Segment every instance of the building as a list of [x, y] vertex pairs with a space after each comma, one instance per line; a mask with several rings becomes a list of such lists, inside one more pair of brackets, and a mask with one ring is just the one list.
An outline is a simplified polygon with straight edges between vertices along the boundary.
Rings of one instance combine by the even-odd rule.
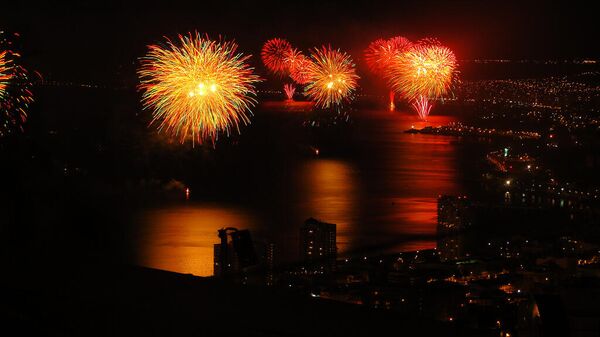
[[455, 260], [465, 258], [468, 254], [465, 249], [465, 242], [464, 237], [461, 233], [467, 228], [471, 226], [472, 216], [472, 209], [470, 200], [465, 196], [455, 196], [442, 195], [438, 199], [437, 246], [439, 257], [442, 262]]
[[438, 197], [438, 203], [437, 216], [438, 214], [437, 230], [438, 234], [448, 234], [461, 232], [471, 226], [472, 216], [472, 208], [470, 200], [465, 196], [453, 196], [443, 195]]
[[[227, 276], [237, 273], [244, 268], [256, 265], [258, 262], [253, 241], [248, 230], [239, 230], [236, 228], [228, 227], [217, 230], [220, 243], [214, 245], [214, 272], [215, 276]], [[231, 240], [227, 240], [230, 236]]]
[[[226, 273], [232, 273], [234, 274], [239, 273], [240, 269], [236, 252], [231, 242], [228, 242], [227, 247], [228, 247], [226, 256], [222, 256], [222, 249], [221, 244], [214, 244], [214, 276], [219, 277], [223, 276]], [[223, 261], [227, 262], [223, 267]]]
[[273, 285], [275, 281], [274, 266], [275, 268], [275, 257], [276, 251], [275, 244], [271, 242], [262, 242], [264, 241], [256, 242], [255, 240], [254, 244], [256, 248], [260, 267], [264, 275], [264, 283], [269, 286]]
[[253, 240], [248, 230], [238, 230], [234, 228], [227, 228], [219, 231], [219, 236], [222, 242], [214, 245], [214, 276], [219, 277], [229, 277], [233, 276], [240, 279], [245, 283], [264, 284], [271, 285], [275, 282], [273, 272], [275, 261], [275, 245], [270, 242]]
[[313, 218], [309, 218], [304, 223], [300, 229], [300, 255], [303, 261], [307, 262], [307, 265], [322, 267], [334, 267], [337, 253], [336, 240], [336, 225], [319, 221]]

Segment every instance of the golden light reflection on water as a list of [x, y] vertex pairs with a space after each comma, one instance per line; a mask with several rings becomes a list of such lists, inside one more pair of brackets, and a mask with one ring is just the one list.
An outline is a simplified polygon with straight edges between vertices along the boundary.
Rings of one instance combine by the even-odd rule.
[[146, 211], [142, 216], [140, 230], [137, 236], [139, 251], [138, 264], [149, 267], [183, 273], [189, 273], [199, 276], [213, 276], [213, 244], [218, 243], [217, 229], [228, 226], [250, 229], [255, 228], [255, 222], [250, 214], [239, 209], [207, 204], [191, 204], [189, 205], [163, 208]]
[[337, 224], [337, 245], [342, 254], [351, 243], [353, 230], [352, 225], [356, 224], [358, 213], [358, 197], [356, 172], [348, 162], [342, 160], [324, 159], [316, 159], [304, 163], [300, 169], [296, 182], [301, 183], [298, 204], [300, 214], [306, 214], [306, 218], [313, 217], [325, 222]]
[[[213, 275], [213, 244], [217, 242], [216, 230], [224, 225], [254, 230], [259, 229], [266, 233], [277, 232], [275, 243], [279, 254], [297, 257], [298, 245], [297, 239], [299, 226], [309, 216], [337, 225], [339, 254], [357, 252], [366, 247], [382, 246], [383, 252], [412, 251], [436, 247], [435, 239], [419, 237], [406, 242], [402, 235], [435, 235], [437, 210], [436, 198], [440, 194], [455, 194], [460, 192], [460, 185], [457, 181], [456, 147], [451, 137], [403, 133], [413, 124], [419, 128], [424, 126], [414, 121], [416, 117], [386, 112], [370, 113], [359, 124], [363, 125], [358, 153], [345, 159], [320, 157], [302, 161], [291, 169], [291, 174], [283, 180], [260, 177], [273, 185], [266, 184], [267, 196], [260, 200], [260, 205], [247, 204], [252, 213], [241, 208], [218, 204], [203, 204], [175, 205], [143, 212], [138, 237], [139, 265], [202, 276]], [[431, 115], [429, 125], [447, 124], [452, 118]], [[277, 183], [283, 188], [274, 188]]]
[[436, 201], [429, 198], [417, 198], [408, 197], [396, 199], [395, 206], [401, 211], [396, 214], [396, 218], [399, 224], [407, 224], [411, 227], [405, 228], [411, 234], [435, 234], [435, 226], [431, 226], [437, 222], [437, 205]]

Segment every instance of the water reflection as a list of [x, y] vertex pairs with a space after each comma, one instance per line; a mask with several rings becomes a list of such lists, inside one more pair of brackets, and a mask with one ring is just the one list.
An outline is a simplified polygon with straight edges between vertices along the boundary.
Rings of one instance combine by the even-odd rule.
[[300, 166], [294, 182], [299, 185], [296, 204], [298, 214], [304, 214], [305, 218], [312, 217], [337, 225], [337, 243], [339, 251], [343, 254], [356, 238], [354, 234], [355, 228], [358, 221], [358, 203], [357, 173], [347, 161], [330, 159], [315, 159], [307, 162]]
[[[349, 141], [353, 154], [337, 158], [331, 154], [326, 158], [299, 158], [286, 168], [285, 174], [275, 175], [271, 171], [262, 169], [247, 171], [246, 181], [261, 182], [253, 188], [242, 188], [237, 195], [240, 199], [231, 201], [235, 207], [213, 204], [199, 204], [187, 206], [172, 206], [146, 212], [140, 222], [139, 263], [147, 266], [198, 275], [212, 275], [213, 245], [217, 241], [216, 230], [226, 224], [250, 229], [275, 242], [277, 251], [276, 261], [287, 263], [298, 258], [298, 231], [302, 221], [311, 216], [337, 225], [338, 247], [341, 254], [364, 251], [367, 246], [369, 251], [394, 252], [434, 248], [438, 195], [462, 193], [462, 185], [458, 174], [455, 138], [449, 137], [403, 133], [412, 126], [422, 127], [413, 115], [383, 111], [365, 111], [356, 116], [356, 133]], [[428, 125], [439, 125], [453, 121], [450, 117], [431, 116]], [[248, 167], [242, 159], [232, 160], [231, 166]], [[270, 158], [274, 161], [286, 159]]]
[[191, 204], [186, 206], [168, 207], [146, 211], [141, 216], [139, 230], [137, 236], [139, 251], [138, 263], [144, 266], [184, 273], [189, 273], [200, 276], [208, 276], [213, 275], [213, 244], [218, 242], [217, 229], [226, 226], [255, 229], [255, 222], [252, 215], [237, 208], [208, 204]]
[[380, 246], [382, 251], [387, 252], [434, 248], [436, 243], [434, 239], [429, 240], [421, 238], [416, 241], [405, 241], [408, 235], [435, 235], [437, 211], [437, 195], [442, 194], [452, 194], [461, 192], [456, 161], [456, 145], [452, 143], [453, 137], [403, 133], [412, 126], [420, 128], [426, 125], [442, 125], [453, 121], [452, 117], [444, 116], [431, 116], [428, 122], [417, 122], [414, 116], [401, 112], [393, 114], [382, 111], [373, 111], [356, 122], [360, 127], [360, 142], [363, 154], [359, 161], [360, 179], [363, 189], [361, 219], [364, 223], [359, 226], [362, 243], [369, 246]]

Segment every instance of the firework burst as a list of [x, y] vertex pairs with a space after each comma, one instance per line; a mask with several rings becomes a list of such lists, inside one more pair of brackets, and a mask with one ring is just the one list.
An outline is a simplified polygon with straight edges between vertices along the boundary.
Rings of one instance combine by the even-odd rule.
[[303, 57], [299, 59], [294, 67], [290, 68], [290, 77], [298, 84], [303, 85], [309, 83], [311, 79], [309, 70], [313, 62], [307, 57]]
[[416, 108], [421, 118], [425, 119], [431, 109], [431, 103], [423, 104], [427, 100], [443, 97], [449, 91], [453, 83], [456, 79], [456, 68], [457, 64], [455, 55], [451, 50], [441, 45], [433, 40], [428, 39], [422, 41], [414, 46], [408, 51], [394, 58], [390, 67], [390, 72], [388, 77], [392, 87], [395, 91], [400, 93], [409, 100], [414, 102], [413, 107]]
[[282, 76], [286, 75], [288, 71], [288, 67], [286, 63], [286, 59], [290, 54], [293, 50], [291, 44], [287, 40], [279, 38], [274, 38], [267, 41], [263, 46], [261, 53], [261, 58], [266, 68], [272, 73], [276, 75]]
[[284, 62], [284, 68], [289, 70], [290, 69], [295, 68], [298, 64], [300, 62], [305, 58], [301, 51], [295, 48], [290, 48], [283, 60]]
[[308, 71], [310, 64], [312, 63], [308, 57], [304, 56], [301, 52], [294, 48], [290, 51], [285, 59], [285, 64], [289, 72], [290, 78], [300, 85], [307, 84], [310, 80], [310, 75]]
[[[370, 44], [368, 48], [365, 51], [365, 60], [370, 70], [375, 74], [381, 76], [387, 76], [394, 59], [411, 48], [412, 44], [409, 40], [401, 36], [397, 36], [387, 40], [381, 39], [376, 40]], [[395, 107], [394, 101], [395, 95], [394, 90], [390, 90], [389, 96], [390, 100], [390, 110], [394, 111]]]
[[432, 98], [437, 98], [446, 94], [455, 78], [456, 64], [456, 59], [454, 53], [449, 49], [438, 44], [426, 45], [420, 45], [415, 46], [395, 59], [391, 67], [391, 83], [394, 89], [398, 92], [402, 92], [405, 96], [411, 100], [420, 96], [426, 96]]
[[323, 108], [327, 108], [334, 105], [339, 105], [344, 100], [350, 100], [357, 87], [357, 79], [359, 78], [355, 70], [355, 66], [349, 55], [338, 50], [323, 46], [319, 49], [315, 48], [311, 55], [312, 61], [307, 70], [309, 75], [310, 81], [305, 90], [306, 94], [314, 100], [316, 105]]
[[16, 130], [23, 131], [23, 125], [27, 119], [27, 110], [29, 106], [33, 101], [33, 96], [31, 90], [31, 85], [27, 72], [19, 63], [20, 54], [11, 50], [5, 49], [5, 47], [10, 45], [4, 37], [0, 44], [0, 136], [4, 136]]
[[377, 75], [385, 75], [389, 70], [394, 58], [410, 49], [412, 47], [412, 43], [408, 39], [398, 36], [387, 40], [383, 39], [378, 39], [371, 43], [365, 51], [365, 60], [370, 70]]
[[153, 111], [152, 123], [159, 123], [159, 128], [180, 139], [182, 143], [189, 137], [195, 142], [202, 143], [209, 140], [214, 144], [220, 133], [230, 134], [232, 128], [239, 133], [240, 124], [244, 125], [249, 123], [250, 108], [256, 105], [254, 84], [259, 81], [259, 77], [253, 73], [253, 69], [246, 62], [250, 57], [237, 52], [237, 44], [230, 41], [213, 41], [197, 33], [181, 36], [176, 43], [169, 40], [163, 46], [151, 45], [147, 54], [140, 59], [141, 63], [138, 72], [142, 94], [142, 102], [145, 108]]
[[9, 74], [10, 70], [9, 65], [6, 59], [6, 51], [0, 51], [0, 99], [4, 98], [4, 95], [6, 94], [6, 90], [7, 82], [13, 77]]
[[8, 81], [13, 77], [10, 73], [11, 68], [9, 63], [7, 60], [7, 51], [0, 51], [0, 99], [4, 98], [6, 94], [6, 90], [8, 83]]

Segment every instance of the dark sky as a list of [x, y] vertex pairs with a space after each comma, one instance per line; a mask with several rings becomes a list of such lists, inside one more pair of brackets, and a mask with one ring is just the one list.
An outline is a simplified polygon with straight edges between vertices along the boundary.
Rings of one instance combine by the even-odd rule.
[[[257, 55], [261, 45], [266, 39], [277, 36], [286, 38], [302, 49], [329, 43], [349, 51], [356, 59], [369, 42], [375, 38], [402, 35], [412, 39], [432, 36], [454, 49], [460, 59], [487, 58], [550, 58], [599, 57], [598, 32], [595, 11], [584, 2], [516, 1], [352, 1], [314, 1], [310, 0], [250, 1], [199, 0], [191, 1], [167, 1], [140, 1], [117, 3], [102, 1], [80, 1], [75, 5], [53, 3], [40, 5], [25, 1], [10, 5], [4, 5], [0, 15], [0, 29], [21, 32], [21, 48], [28, 64], [48, 77], [61, 80], [88, 81], [106, 81], [120, 76], [120, 72], [130, 73], [136, 58], [143, 54], [147, 44], [162, 41], [162, 36], [174, 37], [178, 34], [196, 30], [214, 36], [222, 35], [237, 40], [242, 51]], [[258, 66], [258, 58], [254, 56], [254, 62]]]

